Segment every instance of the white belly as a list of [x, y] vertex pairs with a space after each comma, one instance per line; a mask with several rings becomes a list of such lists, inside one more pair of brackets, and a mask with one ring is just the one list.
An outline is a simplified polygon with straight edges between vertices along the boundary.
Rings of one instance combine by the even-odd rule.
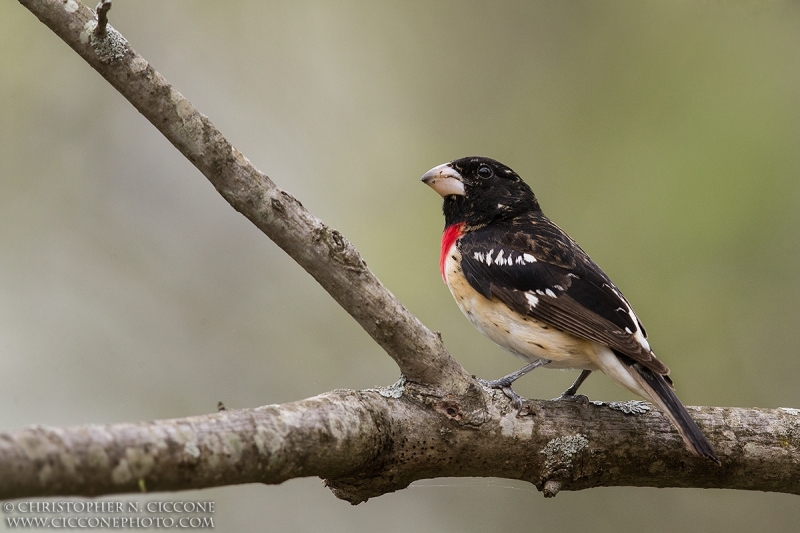
[[512, 312], [507, 306], [496, 298], [488, 300], [469, 285], [462, 272], [457, 259], [460, 253], [454, 244], [449, 251], [445, 265], [445, 277], [449, 288], [461, 310], [475, 327], [499, 346], [513, 354], [527, 361], [531, 361], [542, 358], [552, 360], [546, 368], [570, 368], [586, 370], [598, 370], [597, 359], [597, 349], [601, 347], [595, 343], [556, 329], [535, 319]]

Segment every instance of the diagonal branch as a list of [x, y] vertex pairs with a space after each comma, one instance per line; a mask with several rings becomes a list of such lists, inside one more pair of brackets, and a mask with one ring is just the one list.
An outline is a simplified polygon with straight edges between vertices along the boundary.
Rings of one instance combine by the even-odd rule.
[[73, 0], [20, 0], [131, 102], [154, 125], [209, 179], [224, 198], [287, 252], [323, 286], [395, 360], [405, 377], [392, 388], [363, 391], [335, 391], [294, 403], [173, 420], [66, 428], [31, 427], [0, 434], [0, 498], [61, 494], [92, 495], [149, 490], [179, 490], [249, 482], [278, 483], [297, 476], [322, 476], [337, 496], [355, 503], [405, 487], [416, 479], [444, 476], [492, 476], [529, 480], [550, 497], [561, 491], [601, 486], [716, 487], [800, 493], [800, 409], [769, 410], [703, 407], [692, 412], [721, 457], [723, 468], [687, 454], [680, 439], [664, 416], [641, 402], [612, 406], [567, 402], [529, 401], [521, 414], [511, 411], [504, 395], [481, 388], [449, 354], [437, 334], [427, 329], [377, 280], [353, 246], [337, 231], [328, 227], [252, 165], [221, 133], [137, 53], [110, 24], [103, 35], [94, 34], [98, 23], [92, 11]]
[[465, 370], [451, 357], [438, 335], [427, 328], [376, 278], [353, 245], [336, 230], [329, 227], [305, 209], [293, 196], [277, 187], [271, 179], [257, 169], [224, 137], [220, 131], [128, 44], [124, 37], [109, 24], [102, 39], [93, 33], [98, 23], [93, 11], [74, 0], [19, 0], [95, 69], [172, 143], [190, 161], [200, 170], [232, 207], [244, 215], [306, 270], [367, 332], [397, 363], [402, 373], [410, 380], [459, 391], [466, 390], [469, 377]]

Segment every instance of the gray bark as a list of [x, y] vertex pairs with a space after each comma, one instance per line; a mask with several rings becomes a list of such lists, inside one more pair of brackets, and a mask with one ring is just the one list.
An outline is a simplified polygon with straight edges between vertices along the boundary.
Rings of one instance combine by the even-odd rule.
[[54, 495], [97, 495], [125, 492], [182, 490], [251, 482], [276, 484], [295, 477], [322, 476], [337, 497], [356, 503], [406, 487], [415, 480], [445, 476], [492, 476], [530, 481], [550, 497], [560, 491], [605, 486], [632, 486], [730, 488], [800, 494], [797, 453], [800, 442], [800, 412], [791, 409], [689, 408], [722, 459], [722, 467], [688, 454], [681, 439], [664, 415], [643, 402], [603, 405], [566, 401], [529, 401], [518, 415], [502, 394], [477, 388], [461, 398], [403, 380], [391, 388], [360, 391], [339, 390], [293, 403], [238, 410], [174, 420], [65, 428], [31, 427], [0, 434], [0, 498]]

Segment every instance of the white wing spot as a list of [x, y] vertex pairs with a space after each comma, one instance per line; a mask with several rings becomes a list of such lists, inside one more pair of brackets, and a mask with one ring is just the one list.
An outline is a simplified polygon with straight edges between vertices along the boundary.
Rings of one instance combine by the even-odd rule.
[[505, 260], [503, 259], [504, 251], [503, 249], [500, 249], [495, 259], [494, 258], [495, 263], [499, 264], [500, 265], [504, 264]]
[[556, 297], [555, 293], [550, 289], [548, 287], [545, 292], [547, 296], [554, 298]]
[[626, 333], [630, 334], [634, 334], [633, 333], [630, 329], [631, 328], [625, 327], [625, 329]]
[[[627, 312], [629, 316], [635, 325], [636, 330], [632, 332], [626, 326], [625, 330], [630, 334], [633, 334], [636, 340], [646, 351], [650, 352], [651, 348], [648, 341], [644, 336], [639, 326], [639, 322], [637, 317], [630, 306], [627, 302], [623, 301], [627, 308], [622, 310]], [[621, 294], [617, 290], [613, 291], [621, 298], [622, 298]]]
[[638, 326], [638, 319], [636, 319], [634, 314], [634, 318], [637, 323], [636, 331], [634, 335], [637, 341], [641, 344], [643, 348], [649, 352], [651, 349], [649, 343], [642, 333], [640, 328]]
[[515, 262], [519, 265], [524, 264], [524, 262], [523, 255], [522, 257], [521, 255], [517, 257]]
[[554, 288], [560, 291], [564, 291], [564, 288], [560, 285], [554, 285]]
[[572, 273], [568, 273], [567, 276], [570, 277], [574, 278], [579, 279], [579, 276], [575, 275], [577, 274]]
[[523, 254], [523, 257], [525, 261], [529, 263], [533, 263], [537, 261], [535, 257], [531, 255], [526, 253], [527, 254]]
[[482, 262], [484, 261], [484, 254], [481, 252], [475, 252], [474, 255], [475, 260]]
[[538, 304], [539, 301], [538, 298], [531, 293], [526, 291], [525, 296], [526, 298], [532, 309], [534, 307]]
[[540, 295], [543, 296], [546, 294], [542, 291], [538, 289], [535, 292]]
[[487, 266], [491, 266], [492, 262], [492, 255], [494, 251], [494, 249], [491, 249], [486, 255], [486, 262]]

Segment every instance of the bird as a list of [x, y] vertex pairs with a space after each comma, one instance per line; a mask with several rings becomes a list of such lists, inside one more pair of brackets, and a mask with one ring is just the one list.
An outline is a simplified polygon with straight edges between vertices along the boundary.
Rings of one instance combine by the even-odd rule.
[[487, 157], [465, 157], [433, 167], [420, 178], [443, 198], [444, 227], [439, 265], [442, 277], [460, 309], [477, 329], [500, 347], [528, 363], [521, 369], [497, 380], [478, 380], [485, 386], [503, 391], [519, 411], [523, 401], [512, 388], [513, 382], [537, 367], [581, 370], [581, 375], [558, 399], [576, 399], [578, 389], [591, 372], [599, 370], [618, 384], [658, 406], [677, 429], [690, 453], [720, 464], [714, 449], [675, 394], [669, 368], [654, 355], [644, 327], [626, 298], [605, 273], [567, 233], [545, 216], [531, 188], [508, 166]]

